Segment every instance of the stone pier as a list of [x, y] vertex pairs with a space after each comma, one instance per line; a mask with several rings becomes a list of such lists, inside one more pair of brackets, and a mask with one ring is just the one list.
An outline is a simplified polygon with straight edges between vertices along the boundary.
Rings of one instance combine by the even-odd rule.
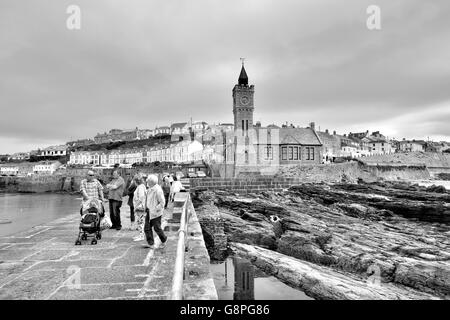
[[[138, 232], [129, 230], [129, 213], [127, 205], [122, 207], [122, 230], [105, 230], [97, 245], [91, 245], [89, 239], [80, 246], [75, 246], [80, 216], [76, 213], [11, 236], [0, 237], [0, 299], [129, 299], [134, 300], [157, 299], [170, 299], [170, 295], [177, 247], [179, 222], [172, 217], [173, 205], [164, 213], [163, 224], [168, 240], [167, 246], [162, 249], [158, 238], [155, 234], [155, 249], [144, 248], [141, 242], [133, 242], [132, 238]], [[209, 268], [209, 258], [195, 211], [192, 207], [188, 230], [188, 246], [185, 258], [185, 280], [184, 285], [185, 299], [217, 299], [217, 294]]]

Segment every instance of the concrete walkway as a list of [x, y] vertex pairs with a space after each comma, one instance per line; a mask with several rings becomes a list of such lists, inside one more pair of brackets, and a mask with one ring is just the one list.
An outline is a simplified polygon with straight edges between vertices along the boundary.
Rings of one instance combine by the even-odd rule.
[[119, 231], [113, 230], [105, 230], [97, 245], [91, 245], [89, 239], [80, 246], [75, 246], [80, 218], [80, 214], [74, 214], [11, 236], [0, 237], [0, 299], [168, 299], [170, 293], [173, 275], [173, 269], [176, 253], [178, 224], [168, 223], [172, 210], [166, 210], [162, 223], [169, 241], [164, 249], [158, 248], [160, 241], [155, 234], [155, 249], [151, 250], [132, 240], [137, 231], [130, 231], [129, 208], [123, 204], [121, 212], [123, 229]]

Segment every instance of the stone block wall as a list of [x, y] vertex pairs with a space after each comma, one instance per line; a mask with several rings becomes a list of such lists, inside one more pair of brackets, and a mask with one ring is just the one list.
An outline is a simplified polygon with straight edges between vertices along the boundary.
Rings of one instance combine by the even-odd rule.
[[203, 205], [199, 210], [199, 220], [206, 243], [207, 241], [208, 250], [210, 255], [213, 259], [220, 260], [224, 258], [226, 254], [227, 248], [227, 237], [224, 231], [224, 222], [221, 216], [217, 207], [213, 205]]
[[227, 190], [239, 193], [257, 193], [263, 191], [281, 191], [290, 187], [290, 186], [298, 184], [302, 182], [299, 178], [265, 177], [250, 177], [246, 178], [239, 178], [233, 179], [215, 178], [195, 179], [191, 179], [190, 186], [191, 191], [210, 190]]

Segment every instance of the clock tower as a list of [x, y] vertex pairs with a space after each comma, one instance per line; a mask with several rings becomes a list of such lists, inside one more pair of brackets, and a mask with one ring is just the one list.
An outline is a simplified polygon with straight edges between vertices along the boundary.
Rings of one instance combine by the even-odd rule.
[[242, 135], [247, 135], [249, 130], [253, 129], [253, 122], [254, 100], [254, 85], [248, 85], [248, 77], [244, 67], [243, 62], [239, 78], [238, 79], [238, 84], [234, 86], [232, 92], [233, 102], [234, 126], [235, 130], [242, 130]]

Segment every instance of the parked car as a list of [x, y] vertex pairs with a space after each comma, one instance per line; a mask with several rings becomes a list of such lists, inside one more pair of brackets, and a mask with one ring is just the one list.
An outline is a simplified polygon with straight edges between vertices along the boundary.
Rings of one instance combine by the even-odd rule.
[[206, 176], [205, 172], [201, 171], [197, 171], [197, 177], [201, 178], [205, 178]]

